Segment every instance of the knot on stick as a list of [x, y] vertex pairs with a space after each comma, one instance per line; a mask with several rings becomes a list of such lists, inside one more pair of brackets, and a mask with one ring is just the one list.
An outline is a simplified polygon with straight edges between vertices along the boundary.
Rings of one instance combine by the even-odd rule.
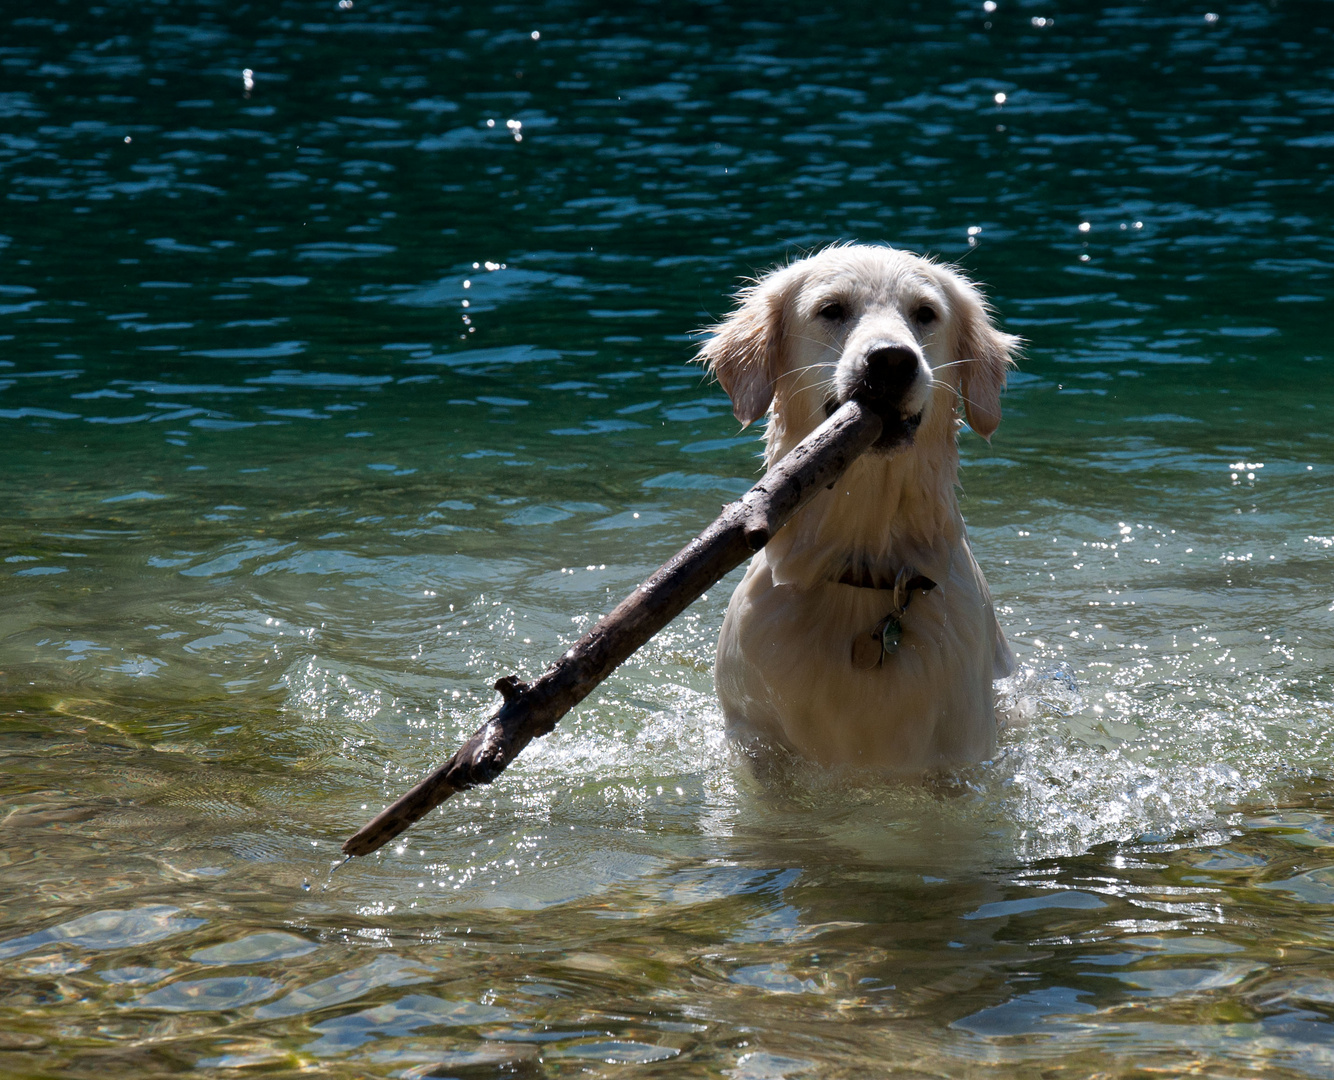
[[529, 690], [529, 685], [514, 675], [507, 675], [497, 680], [494, 684], [494, 689], [501, 693], [504, 703], [508, 704]]

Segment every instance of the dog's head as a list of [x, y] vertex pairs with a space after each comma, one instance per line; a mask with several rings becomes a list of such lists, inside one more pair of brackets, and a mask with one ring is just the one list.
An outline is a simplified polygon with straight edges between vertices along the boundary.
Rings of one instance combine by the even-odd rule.
[[745, 425], [763, 416], [773, 403], [770, 450], [784, 449], [810, 432], [836, 407], [856, 397], [881, 414], [886, 428], [877, 446], [887, 451], [911, 442], [920, 425], [953, 432], [952, 416], [961, 400], [969, 426], [989, 440], [1001, 420], [1000, 396], [1020, 340], [997, 329], [978, 287], [958, 272], [917, 255], [881, 246], [835, 246], [765, 275], [738, 294], [738, 309], [711, 330], [698, 355], [732, 398], [734, 415]]

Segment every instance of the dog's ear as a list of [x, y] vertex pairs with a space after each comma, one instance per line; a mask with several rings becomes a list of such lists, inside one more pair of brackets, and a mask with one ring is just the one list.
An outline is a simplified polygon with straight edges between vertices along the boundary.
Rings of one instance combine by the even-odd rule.
[[730, 316], [709, 329], [709, 337], [700, 348], [696, 356], [718, 380], [732, 402], [734, 416], [745, 426], [762, 417], [772, 401], [774, 381], [779, 374], [784, 312], [795, 278], [789, 267], [772, 272], [737, 294], [739, 305]]
[[1002, 414], [1000, 399], [1008, 373], [1020, 351], [1022, 339], [999, 330], [994, 324], [990, 308], [978, 289], [973, 283], [957, 273], [951, 273], [950, 292], [955, 324], [954, 360], [960, 364], [960, 390], [967, 422], [972, 429], [988, 441], [999, 426]]

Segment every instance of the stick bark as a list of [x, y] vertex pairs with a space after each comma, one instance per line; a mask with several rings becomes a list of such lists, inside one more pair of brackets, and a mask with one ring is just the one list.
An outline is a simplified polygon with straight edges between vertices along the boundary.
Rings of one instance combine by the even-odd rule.
[[618, 666], [726, 574], [765, 545], [777, 530], [821, 489], [833, 484], [856, 458], [882, 436], [882, 419], [865, 404], [851, 400], [768, 471], [741, 499], [726, 506], [715, 521], [630, 594], [530, 685], [508, 675], [494, 684], [504, 700], [500, 708], [448, 761], [389, 806], [341, 846], [347, 856], [362, 856], [377, 850], [456, 792], [493, 781], [533, 738], [550, 733], [560, 719]]

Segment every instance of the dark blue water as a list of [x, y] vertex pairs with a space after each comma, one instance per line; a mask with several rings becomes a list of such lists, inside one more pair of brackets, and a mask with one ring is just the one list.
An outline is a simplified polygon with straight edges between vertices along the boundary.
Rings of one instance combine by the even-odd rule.
[[[1329, 1075], [1334, 1039], [1331, 628], [1330, 260], [1334, 44], [1328, 3], [1234, 5], [850, 4], [809, 12], [736, 4], [462, 6], [369, 2], [50, 4], [0, 11], [0, 822], [0, 1075], [293, 1075], [355, 1076], [845, 1076]], [[838, 239], [893, 244], [956, 262], [987, 287], [1005, 328], [1029, 341], [994, 443], [964, 442], [964, 514], [1022, 669], [1003, 689], [1010, 722], [998, 760], [924, 787], [869, 786], [811, 771], [759, 783], [722, 739], [711, 658], [729, 587], [703, 598], [491, 788], [454, 799], [389, 850], [328, 875], [340, 841], [485, 718], [498, 674], [535, 672], [758, 476], [758, 443], [691, 361], [697, 329], [722, 314], [741, 279]]]

